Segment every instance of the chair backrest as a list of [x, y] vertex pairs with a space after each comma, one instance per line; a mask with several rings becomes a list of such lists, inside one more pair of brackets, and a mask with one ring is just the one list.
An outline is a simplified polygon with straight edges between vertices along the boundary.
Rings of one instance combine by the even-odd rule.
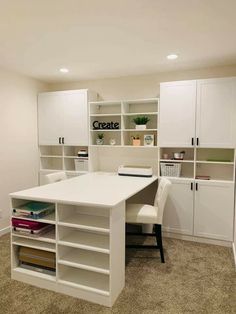
[[161, 221], [162, 223], [164, 209], [171, 185], [171, 183], [168, 179], [164, 178], [161, 178], [157, 191], [154, 202], [154, 206], [158, 207], [158, 221]]
[[46, 180], [45, 180], [47, 184], [53, 183], [65, 180], [67, 179], [66, 173], [62, 171], [63, 172], [59, 172], [48, 174], [44, 177], [46, 177]]

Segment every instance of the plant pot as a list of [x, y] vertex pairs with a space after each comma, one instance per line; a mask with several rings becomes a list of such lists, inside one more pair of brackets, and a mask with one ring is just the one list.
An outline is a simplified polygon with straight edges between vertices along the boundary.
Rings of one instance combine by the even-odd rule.
[[137, 125], [136, 124], [135, 129], [140, 130], [145, 130], [146, 128], [146, 124], [142, 125]]
[[141, 140], [139, 139], [133, 139], [133, 146], [140, 146], [141, 144]]
[[96, 144], [99, 145], [103, 145], [104, 143], [104, 139], [101, 139], [97, 138], [96, 140]]

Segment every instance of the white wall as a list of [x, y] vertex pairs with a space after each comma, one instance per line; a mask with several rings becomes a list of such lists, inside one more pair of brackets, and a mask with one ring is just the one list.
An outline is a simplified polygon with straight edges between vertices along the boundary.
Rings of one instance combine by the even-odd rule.
[[31, 187], [37, 185], [38, 181], [38, 164], [37, 141], [37, 93], [46, 88], [45, 84], [41, 83], [37, 81], [0, 68], [0, 143], [0, 210], [2, 210], [2, 216], [0, 219], [0, 235], [1, 230], [9, 226], [9, 200], [8, 193]]
[[160, 82], [180, 80], [196, 79], [216, 77], [236, 76], [236, 65], [231, 66], [208, 68], [188, 71], [168, 72], [148, 75], [132, 76], [115, 78], [95, 80], [73, 82], [68, 82], [52, 84], [50, 86], [50, 90], [65, 90], [72, 89], [87, 88], [98, 93], [101, 99], [107, 100], [122, 99], [130, 99], [154, 97], [159, 95]]

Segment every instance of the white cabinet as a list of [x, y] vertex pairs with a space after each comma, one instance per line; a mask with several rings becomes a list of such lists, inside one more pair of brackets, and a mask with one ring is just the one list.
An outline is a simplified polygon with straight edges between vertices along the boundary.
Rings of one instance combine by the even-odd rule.
[[234, 198], [234, 183], [206, 182], [196, 181], [195, 203], [194, 218], [194, 235], [197, 236], [228, 241], [232, 241], [233, 237]]
[[172, 183], [171, 189], [167, 200], [164, 212], [163, 221], [163, 225], [164, 231], [184, 234], [189, 235], [193, 235], [193, 205], [194, 201], [193, 182], [186, 180], [170, 179]]
[[63, 127], [63, 119], [64, 97], [62, 97], [61, 93], [55, 92], [50, 93], [42, 93], [38, 95], [38, 119], [39, 141], [40, 144], [60, 144], [58, 139], [62, 137]]
[[160, 147], [187, 147], [191, 146], [208, 147], [228, 148], [235, 147], [236, 141], [236, 78], [221, 78], [219, 79], [209, 79], [193, 81], [185, 81], [165, 83], [161, 83], [160, 94], [160, 115], [159, 138]]
[[38, 115], [39, 137], [39, 144], [46, 145], [60, 144], [75, 145], [88, 145], [88, 94], [88, 90], [75, 90], [73, 91], [66, 91], [43, 93], [38, 95]]
[[172, 184], [165, 208], [163, 218], [163, 230], [169, 232], [187, 235], [192, 235], [205, 238], [228, 241], [233, 241], [233, 228], [234, 206], [234, 182], [217, 182], [196, 180], [170, 179]]
[[165, 147], [188, 147], [193, 145], [192, 139], [195, 137], [195, 117], [196, 95], [196, 81], [179, 81], [181, 82], [160, 83], [160, 108], [159, 131], [159, 145]]
[[234, 147], [235, 143], [235, 132], [236, 110], [236, 78], [224, 78], [222, 79], [215, 79], [201, 80], [197, 81], [197, 113], [196, 136], [199, 140], [199, 146], [204, 147]]

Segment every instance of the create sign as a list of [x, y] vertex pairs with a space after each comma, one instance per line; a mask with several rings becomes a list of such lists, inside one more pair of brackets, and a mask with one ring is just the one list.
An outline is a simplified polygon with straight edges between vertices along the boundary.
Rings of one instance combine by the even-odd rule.
[[110, 129], [119, 129], [119, 122], [104, 122], [94, 121], [93, 124], [93, 129], [95, 130]]

